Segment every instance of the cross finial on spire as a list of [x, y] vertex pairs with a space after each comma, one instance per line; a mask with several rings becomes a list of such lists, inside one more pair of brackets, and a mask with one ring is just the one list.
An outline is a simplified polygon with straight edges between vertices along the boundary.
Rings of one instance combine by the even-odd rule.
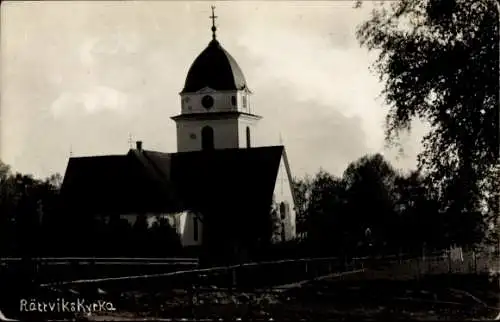
[[215, 7], [216, 6], [211, 6], [212, 14], [209, 18], [211, 18], [212, 22], [212, 28], [211, 26], [212, 33], [212, 37], [214, 41], [216, 38], [216, 31], [217, 29], [215, 25], [215, 19], [218, 18], [214, 13]]

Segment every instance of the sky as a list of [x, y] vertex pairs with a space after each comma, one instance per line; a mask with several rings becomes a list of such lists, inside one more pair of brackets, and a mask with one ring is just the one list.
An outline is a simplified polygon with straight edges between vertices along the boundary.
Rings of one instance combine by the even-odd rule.
[[356, 27], [369, 17], [369, 7], [354, 10], [352, 1], [305, 2], [273, 1], [248, 2], [244, 1], [201, 2], [147, 1], [40, 1], [34, 2], [4, 1], [1, 8], [0, 159], [11, 166], [13, 170], [43, 178], [55, 173], [64, 174], [69, 157], [127, 153], [130, 139], [141, 140], [145, 149], [169, 152], [176, 152], [175, 123], [169, 118], [180, 112], [180, 93], [190, 65], [211, 39], [210, 5], [216, 5], [217, 37], [221, 44], [238, 62], [253, 93], [252, 101], [254, 112], [262, 117], [255, 134], [256, 145], [278, 145], [282, 136], [294, 177], [317, 173], [320, 168], [340, 176], [348, 164], [366, 154], [383, 153], [396, 168], [405, 170], [416, 168], [416, 155], [421, 149], [420, 141], [426, 130], [423, 124], [415, 122], [412, 132], [402, 137], [403, 153], [384, 147], [384, 124], [387, 108], [380, 94], [383, 85], [369, 68], [376, 56], [360, 46], [355, 37]]

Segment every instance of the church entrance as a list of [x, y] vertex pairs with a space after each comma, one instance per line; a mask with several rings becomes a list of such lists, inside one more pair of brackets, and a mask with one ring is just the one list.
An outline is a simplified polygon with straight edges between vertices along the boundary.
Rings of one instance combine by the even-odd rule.
[[210, 150], [214, 149], [214, 132], [211, 126], [204, 126], [202, 130], [201, 136], [202, 142], [202, 150]]

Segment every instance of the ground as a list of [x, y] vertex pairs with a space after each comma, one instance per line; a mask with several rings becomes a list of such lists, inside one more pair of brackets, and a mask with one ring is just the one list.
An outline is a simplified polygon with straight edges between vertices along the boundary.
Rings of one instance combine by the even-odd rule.
[[232, 318], [236, 317], [257, 319], [262, 318], [279, 320], [288, 319], [331, 319], [340, 320], [354, 318], [376, 320], [447, 320], [492, 319], [500, 313], [499, 291], [499, 283], [487, 275], [467, 274], [444, 274], [426, 276], [417, 280], [413, 279], [391, 280], [374, 278], [374, 272], [368, 271], [340, 279], [335, 278], [316, 281], [282, 292], [229, 292], [216, 289], [200, 291], [195, 297], [191, 292], [183, 290], [172, 292], [161, 292], [149, 295], [138, 292], [123, 294], [123, 303], [130, 309], [117, 315], [163, 318], [192, 318], [205, 319]]
[[[290, 319], [330, 319], [341, 320], [353, 318], [376, 320], [438, 320], [492, 319], [500, 314], [500, 286], [496, 269], [489, 273], [474, 269], [475, 273], [449, 273], [448, 262], [437, 259], [433, 261], [428, 259], [424, 262], [385, 261], [381, 260], [363, 261], [364, 268], [353, 274], [308, 281], [302, 284], [293, 284], [293, 287], [242, 291], [219, 288], [211, 284], [218, 280], [215, 276], [200, 278], [204, 282], [202, 287], [183, 289], [186, 284], [181, 274], [173, 279], [151, 278], [136, 280], [118, 281], [60, 286], [56, 287], [59, 291], [51, 296], [68, 299], [99, 297], [112, 302], [117, 311], [112, 313], [96, 312], [90, 316], [82, 314], [78, 315], [87, 320], [122, 320], [126, 318], [173, 319], [189, 318], [204, 319], [234, 318], [273, 319], [277, 320]], [[290, 271], [293, 267], [276, 266], [274, 270], [267, 266], [264, 271], [250, 271], [255, 283], [265, 277], [261, 274], [273, 275], [272, 279], [276, 284], [285, 271]], [[221, 274], [219, 278], [220, 286], [227, 282], [227, 275]]]

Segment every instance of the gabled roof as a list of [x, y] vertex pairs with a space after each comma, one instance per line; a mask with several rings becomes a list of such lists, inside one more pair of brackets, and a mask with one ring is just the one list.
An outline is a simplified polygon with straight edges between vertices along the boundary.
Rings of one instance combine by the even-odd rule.
[[148, 204], [151, 211], [163, 209], [165, 200], [172, 199], [165, 183], [151, 168], [147, 168], [136, 156], [128, 155], [119, 155], [117, 156], [105, 156], [70, 158], [62, 185], [61, 194], [66, 205], [72, 209], [84, 212], [109, 213], [134, 213], [141, 212], [144, 203]]
[[284, 150], [283, 146], [272, 146], [243, 149], [229, 149], [176, 153], [165, 153], [143, 150], [131, 150], [125, 155], [70, 158], [62, 186], [62, 194], [67, 206], [73, 209], [93, 213], [169, 213], [184, 210], [193, 210], [204, 211], [208, 210], [237, 212], [246, 211], [262, 211], [270, 206], [280, 163]]

